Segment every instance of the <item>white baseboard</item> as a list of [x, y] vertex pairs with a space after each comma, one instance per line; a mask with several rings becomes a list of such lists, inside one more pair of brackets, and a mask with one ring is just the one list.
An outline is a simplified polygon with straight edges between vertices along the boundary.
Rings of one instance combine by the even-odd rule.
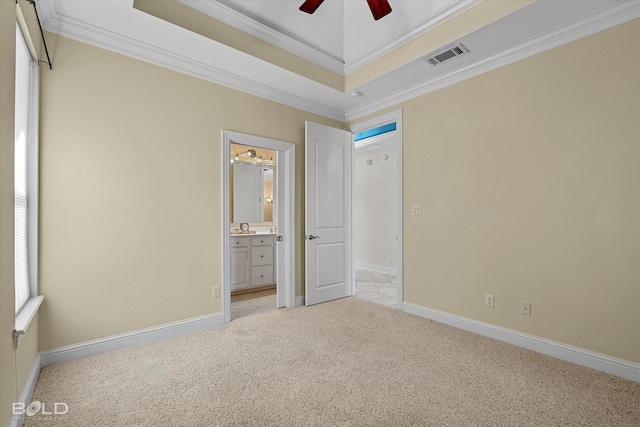
[[[39, 353], [35, 360], [21, 394], [17, 403], [21, 403], [27, 407], [32, 401], [33, 395], [41, 369], [41, 358]], [[22, 427], [24, 420], [23, 416], [12, 416], [9, 427]]]
[[386, 274], [390, 274], [397, 275], [397, 268], [374, 265], [356, 262], [355, 265], [356, 269], [361, 269], [373, 271]]
[[297, 298], [296, 296], [295, 306], [297, 307], [304, 306], [305, 304], [305, 297], [303, 296], [298, 296]]
[[223, 318], [222, 313], [218, 313], [189, 319], [131, 332], [52, 349], [40, 352], [42, 367], [78, 359], [118, 349], [137, 345], [166, 338], [172, 337], [214, 326], [223, 324]]
[[442, 323], [504, 342], [587, 367], [640, 383], [640, 364], [635, 363], [583, 349], [504, 328], [410, 303], [404, 302], [402, 306], [402, 311]]

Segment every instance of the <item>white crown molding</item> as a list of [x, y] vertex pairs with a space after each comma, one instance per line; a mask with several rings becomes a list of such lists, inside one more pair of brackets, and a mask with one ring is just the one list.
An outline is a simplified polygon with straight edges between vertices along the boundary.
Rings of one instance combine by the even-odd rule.
[[553, 357], [610, 374], [636, 382], [640, 382], [640, 365], [632, 362], [546, 339], [448, 313], [415, 304], [404, 302], [402, 306], [402, 311], [487, 337]]
[[115, 350], [172, 337], [223, 324], [222, 312], [217, 314], [207, 315], [140, 330], [56, 348], [40, 352], [40, 359], [42, 367], [74, 360]]
[[344, 77], [345, 71], [345, 64], [341, 61], [319, 50], [271, 28], [221, 3], [217, 2], [197, 0], [177, 0], [181, 3], [187, 6], [247, 33], [260, 39], [320, 66], [338, 74]]
[[345, 121], [350, 121], [396, 105], [495, 69], [598, 32], [634, 19], [640, 17], [640, 2], [635, 1], [631, 2], [622, 1], [600, 11], [553, 30], [544, 33], [504, 49], [479, 61], [453, 69], [446, 73], [429, 80], [401, 90], [345, 112]]
[[57, 14], [55, 6], [55, 2], [52, 0], [36, 0], [36, 6], [41, 22], [45, 22], [49, 19]]
[[350, 121], [371, 114], [486, 72], [625, 22], [640, 16], [640, 1], [619, 1], [604, 9], [560, 27], [506, 48], [479, 61], [456, 68], [426, 81], [408, 87], [346, 111], [338, 107], [333, 107], [247, 78], [148, 44], [85, 23], [58, 13], [54, 0], [38, 2], [46, 29], [77, 40], [91, 44], [200, 78], [273, 101], [339, 121]]
[[330, 107], [276, 88], [272, 87], [168, 51], [97, 27], [57, 13], [45, 21], [45, 29], [79, 41], [103, 48], [206, 80], [244, 92], [339, 121], [344, 121], [344, 111]]
[[354, 61], [345, 64], [344, 75], [349, 74], [367, 65], [394, 50], [420, 36], [437, 26], [463, 12], [481, 2], [483, 0], [460, 0], [455, 3], [443, 9], [399, 35], [391, 37]]

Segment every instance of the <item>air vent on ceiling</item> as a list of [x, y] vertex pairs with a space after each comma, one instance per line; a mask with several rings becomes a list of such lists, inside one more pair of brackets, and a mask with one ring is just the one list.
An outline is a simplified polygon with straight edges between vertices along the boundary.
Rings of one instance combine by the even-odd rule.
[[438, 52], [437, 54], [431, 55], [425, 58], [425, 62], [426, 61], [433, 66], [439, 65], [441, 63], [450, 59], [468, 52], [468, 51], [462, 44], [458, 44], [454, 46]]

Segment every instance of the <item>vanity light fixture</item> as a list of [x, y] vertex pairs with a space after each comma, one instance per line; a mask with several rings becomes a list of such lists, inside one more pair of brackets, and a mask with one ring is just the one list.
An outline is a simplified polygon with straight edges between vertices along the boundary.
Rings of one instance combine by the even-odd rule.
[[235, 154], [232, 155], [232, 164], [234, 160], [235, 161], [238, 161], [240, 155], [246, 154], [251, 158], [252, 158], [256, 157], [257, 153], [254, 149], [248, 149], [247, 151], [239, 152]]
[[251, 158], [255, 158], [255, 164], [261, 164], [265, 163], [274, 164], [273, 156], [268, 158], [261, 156], [257, 156], [256, 150], [252, 149], [247, 149], [249, 150], [236, 153], [231, 155], [231, 163], [233, 163], [240, 160], [240, 156], [244, 154]]

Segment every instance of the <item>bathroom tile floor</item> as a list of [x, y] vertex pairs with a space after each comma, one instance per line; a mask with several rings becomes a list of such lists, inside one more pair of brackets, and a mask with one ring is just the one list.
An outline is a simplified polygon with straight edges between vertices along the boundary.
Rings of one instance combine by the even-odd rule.
[[266, 290], [242, 294], [231, 296], [231, 319], [232, 321], [238, 318], [247, 316], [272, 310], [276, 310], [276, 288]]
[[[390, 274], [380, 273], [372, 271], [360, 269], [356, 269], [356, 297], [370, 301], [378, 304], [395, 307], [397, 299], [397, 276]], [[231, 320], [276, 309], [276, 288], [266, 290], [236, 295], [231, 296]]]
[[397, 300], [397, 275], [389, 274], [360, 269], [356, 269], [356, 297], [370, 301], [378, 304], [395, 307]]

